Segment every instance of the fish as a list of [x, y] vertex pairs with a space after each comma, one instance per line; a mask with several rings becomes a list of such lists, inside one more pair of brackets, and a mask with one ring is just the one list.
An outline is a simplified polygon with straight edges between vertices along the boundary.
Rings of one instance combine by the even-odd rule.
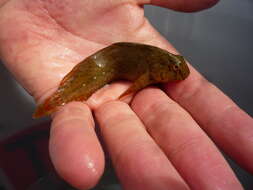
[[129, 42], [116, 42], [96, 52], [88, 57], [78, 64], [64, 77], [56, 91], [41, 104], [39, 104], [34, 113], [32, 118], [37, 118], [49, 115], [65, 104], [72, 101], [85, 101], [96, 91], [112, 81], [123, 80], [127, 80], [132, 82], [132, 84], [119, 98], [136, 92], [146, 87], [146, 86], [158, 83], [166, 83], [176, 81], [180, 81], [186, 79], [190, 73], [189, 68], [183, 56], [173, 54], [163, 49], [151, 45]]

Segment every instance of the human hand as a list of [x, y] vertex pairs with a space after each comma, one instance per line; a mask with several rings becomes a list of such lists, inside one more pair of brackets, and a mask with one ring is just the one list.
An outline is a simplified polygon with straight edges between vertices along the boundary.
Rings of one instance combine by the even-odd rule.
[[[153, 88], [148, 88], [142, 91], [134, 98], [130, 108], [127, 104], [117, 101], [112, 101], [102, 104], [110, 99], [115, 99], [127, 88], [127, 84], [116, 83], [99, 91], [88, 100], [89, 107], [81, 103], [71, 103], [63, 107], [53, 118], [50, 142], [50, 154], [57, 171], [68, 182], [81, 189], [87, 189], [96, 184], [103, 171], [104, 163], [103, 152], [94, 130], [94, 123], [89, 106], [93, 108], [96, 118], [99, 122], [102, 134], [121, 182], [126, 189], [195, 189], [241, 189], [240, 185], [222, 156], [203, 130], [213, 139], [215, 143], [250, 171], [253, 171], [251, 158], [253, 154], [252, 144], [252, 119], [216, 88], [205, 80], [198, 72], [191, 68], [191, 74], [188, 79], [177, 84], [171, 84], [167, 86], [165, 91], [175, 102], [159, 89]], [[0, 0], [0, 28], [4, 28], [0, 33], [0, 54], [6, 65], [14, 74], [19, 81], [37, 101], [41, 101], [55, 90], [63, 76], [71, 70], [73, 66], [92, 53], [105, 46], [117, 41], [131, 41], [151, 44], [175, 53], [175, 49], [156, 32], [143, 17], [143, 10], [139, 5], [151, 2], [146, 0], [132, 1], [109, 1], [103, 0], [97, 1], [77, 0], [73, 1], [61, 0], [50, 1], [32, 0]], [[161, 1], [150, 1], [158, 5], [175, 9], [188, 11], [204, 8], [216, 2], [208, 0], [197, 2], [196, 0], [183, 6], [178, 6], [176, 2]]]

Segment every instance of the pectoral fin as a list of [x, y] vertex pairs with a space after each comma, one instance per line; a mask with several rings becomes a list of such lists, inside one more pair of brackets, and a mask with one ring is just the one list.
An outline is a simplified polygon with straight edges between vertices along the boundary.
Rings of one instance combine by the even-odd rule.
[[149, 74], [148, 72], [147, 72], [143, 74], [138, 78], [133, 83], [119, 98], [119, 99], [123, 97], [124, 96], [134, 93], [136, 93], [138, 91], [151, 84], [152, 82], [150, 81]]

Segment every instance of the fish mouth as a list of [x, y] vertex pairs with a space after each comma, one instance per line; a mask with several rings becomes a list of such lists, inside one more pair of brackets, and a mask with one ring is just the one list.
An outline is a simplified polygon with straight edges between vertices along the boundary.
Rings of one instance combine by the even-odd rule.
[[177, 57], [179, 58], [181, 63], [180, 64], [180, 69], [177, 71], [176, 76], [177, 80], [183, 80], [187, 78], [189, 76], [190, 72], [190, 71], [185, 59], [183, 58], [185, 57], [179, 56]]
[[179, 81], [184, 80], [188, 77], [190, 72], [188, 66], [187, 68], [180, 70], [176, 73], [176, 81]]
[[189, 76], [190, 72], [188, 65], [185, 63], [181, 66], [183, 67], [181, 68], [179, 73], [180, 79], [180, 80], [184, 80], [185, 79]]

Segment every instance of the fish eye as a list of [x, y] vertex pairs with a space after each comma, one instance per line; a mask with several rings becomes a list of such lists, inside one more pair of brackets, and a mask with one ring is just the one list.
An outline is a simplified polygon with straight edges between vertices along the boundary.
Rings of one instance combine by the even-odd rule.
[[173, 64], [173, 70], [176, 71], [180, 68], [179, 67], [176, 63], [174, 66]]

